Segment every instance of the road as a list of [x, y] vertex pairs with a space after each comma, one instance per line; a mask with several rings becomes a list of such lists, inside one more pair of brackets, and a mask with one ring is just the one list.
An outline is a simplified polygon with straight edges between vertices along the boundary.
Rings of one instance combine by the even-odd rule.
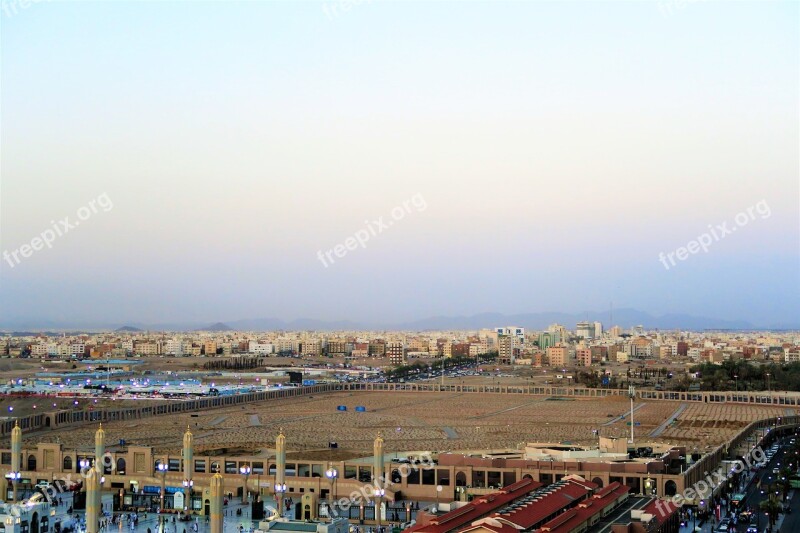
[[[745, 494], [744, 506], [758, 510], [760, 502], [767, 498], [767, 494], [762, 494], [770, 484], [775, 482], [776, 476], [774, 472], [774, 468], [782, 468], [785, 464], [785, 455], [788, 444], [788, 437], [782, 444], [774, 456], [769, 462], [767, 466], [759, 471], [747, 490]], [[793, 513], [783, 517], [780, 531], [800, 531], [800, 522], [797, 515]], [[765, 531], [768, 525], [768, 521], [763, 512], [760, 512], [760, 522], [756, 521], [759, 526], [759, 531]], [[790, 494], [790, 506], [797, 508], [795, 500], [800, 501], [800, 494], [793, 490]], [[736, 530], [743, 533], [746, 531], [748, 524], [744, 523], [738, 523]], [[794, 530], [789, 528], [794, 526]]]

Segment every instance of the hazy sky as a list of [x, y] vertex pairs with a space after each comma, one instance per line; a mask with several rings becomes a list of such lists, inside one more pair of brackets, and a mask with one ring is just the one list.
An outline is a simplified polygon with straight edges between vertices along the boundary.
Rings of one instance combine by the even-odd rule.
[[[210, 321], [258, 317], [393, 320], [485, 312], [578, 311], [626, 306], [655, 313], [678, 312], [767, 323], [797, 321], [800, 309], [799, 15], [797, 2], [356, 2], [42, 2], [25, 7], [3, 0], [1, 36], [2, 128], [1, 250], [11, 255], [66, 217], [80, 223], [42, 249], [0, 261], [0, 321], [25, 318], [107, 322]], [[719, 225], [736, 226], [736, 215], [762, 202], [736, 231], [666, 268], [659, 259]], [[393, 209], [404, 216], [354, 250], [324, 253], [392, 217]]]

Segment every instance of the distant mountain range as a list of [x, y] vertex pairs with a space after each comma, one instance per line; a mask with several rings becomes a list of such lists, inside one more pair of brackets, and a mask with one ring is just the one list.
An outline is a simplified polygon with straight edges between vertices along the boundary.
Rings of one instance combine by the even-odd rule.
[[555, 322], [574, 330], [576, 323], [583, 320], [603, 322], [605, 329], [615, 324], [626, 329], [639, 325], [647, 329], [673, 330], [677, 329], [698, 331], [703, 330], [752, 330], [757, 329], [800, 330], [800, 323], [756, 324], [741, 320], [728, 320], [685, 314], [668, 314], [658, 316], [634, 309], [614, 309], [612, 324], [608, 311], [580, 313], [546, 312], [517, 314], [487, 313], [465, 316], [438, 316], [407, 322], [382, 323], [378, 322], [332, 321], [303, 318], [288, 321], [276, 318], [245, 319], [213, 323], [185, 322], [147, 324], [130, 323], [121, 327], [117, 324], [42, 320], [0, 320], [0, 331], [13, 332], [81, 330], [85, 331], [114, 330], [122, 332], [151, 331], [273, 331], [277, 330], [300, 331], [367, 330], [380, 331], [475, 330], [500, 326], [519, 326], [534, 330], [544, 329]]

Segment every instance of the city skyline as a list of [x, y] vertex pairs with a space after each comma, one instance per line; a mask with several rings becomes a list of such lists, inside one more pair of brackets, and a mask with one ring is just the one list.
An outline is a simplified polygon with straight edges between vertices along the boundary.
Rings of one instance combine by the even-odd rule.
[[415, 3], [376, 2], [106, 3], [41, 2], [2, 11], [2, 161], [0, 168], [0, 323], [205, 323], [263, 317], [385, 324], [495, 312], [511, 316], [536, 312], [605, 313], [610, 303], [656, 315], [680, 314], [767, 326], [800, 327], [800, 185], [798, 181], [798, 4], [793, 2]]

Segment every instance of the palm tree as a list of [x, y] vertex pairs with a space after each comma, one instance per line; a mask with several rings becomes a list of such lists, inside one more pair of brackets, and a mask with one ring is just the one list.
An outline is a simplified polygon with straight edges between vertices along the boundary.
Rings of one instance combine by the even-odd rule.
[[788, 467], [783, 467], [777, 476], [777, 483], [781, 489], [783, 494], [783, 502], [788, 498], [788, 494], [791, 488], [791, 484], [790, 480], [793, 474], [792, 470]]
[[760, 502], [759, 507], [762, 511], [767, 513], [769, 519], [770, 529], [773, 527], [782, 509], [781, 505], [774, 493], [771, 491], [767, 499]]

